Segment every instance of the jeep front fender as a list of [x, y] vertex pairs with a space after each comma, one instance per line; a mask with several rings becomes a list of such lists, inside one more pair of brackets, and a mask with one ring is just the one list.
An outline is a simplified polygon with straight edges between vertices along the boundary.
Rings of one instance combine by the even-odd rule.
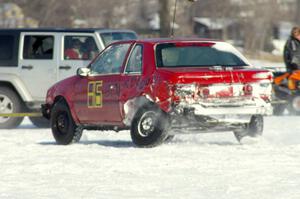
[[18, 76], [10, 74], [1, 73], [0, 76], [0, 85], [9, 85], [13, 86], [17, 93], [19, 94], [23, 101], [27, 102], [31, 102], [34, 101], [34, 100], [25, 86]]

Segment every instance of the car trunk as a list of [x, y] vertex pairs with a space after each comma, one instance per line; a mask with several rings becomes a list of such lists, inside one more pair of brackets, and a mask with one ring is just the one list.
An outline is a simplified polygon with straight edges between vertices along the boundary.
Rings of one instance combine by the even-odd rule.
[[251, 97], [255, 95], [260, 97], [260, 93], [265, 93], [261, 91], [261, 83], [264, 82], [269, 85], [270, 81], [272, 77], [266, 70], [260, 70], [246, 69], [241, 67], [237, 68], [221, 67], [216, 68], [212, 67], [198, 68], [200, 67], [190, 67], [186, 68], [180, 67], [182, 68], [165, 68], [159, 70], [161, 75], [169, 79], [171, 84], [176, 85], [176, 94], [184, 98], [191, 98], [195, 99], [199, 98], [208, 100], [214, 98], [227, 98], [228, 102], [229, 98], [235, 98], [240, 101], [240, 97], [247, 98]]

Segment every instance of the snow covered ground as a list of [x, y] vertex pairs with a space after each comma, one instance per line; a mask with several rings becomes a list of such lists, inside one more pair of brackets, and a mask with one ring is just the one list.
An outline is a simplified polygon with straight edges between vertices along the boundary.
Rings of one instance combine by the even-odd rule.
[[148, 149], [136, 148], [131, 142], [129, 132], [125, 131], [119, 133], [107, 132], [85, 131], [80, 143], [67, 146], [60, 146], [55, 144], [50, 129], [37, 129], [26, 119], [18, 129], [0, 131], [0, 198], [18, 198], [22, 199], [41, 198], [190, 198], [221, 199], [225, 198], [252, 199], [296, 199], [300, 198], [300, 127], [299, 123], [300, 117], [265, 117], [265, 130], [263, 138], [253, 140], [248, 138], [243, 145], [238, 144], [231, 132], [213, 134], [179, 135], [172, 141], [158, 147]]

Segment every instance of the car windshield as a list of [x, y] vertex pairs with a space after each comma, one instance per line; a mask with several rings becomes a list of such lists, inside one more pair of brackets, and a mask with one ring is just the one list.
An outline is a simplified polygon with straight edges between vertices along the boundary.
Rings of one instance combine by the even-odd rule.
[[100, 37], [101, 37], [103, 41], [105, 46], [107, 46], [112, 43], [117, 41], [124, 40], [133, 40], [137, 39], [137, 35], [135, 33], [131, 32], [108, 32], [106, 33], [100, 33]]
[[156, 57], [157, 67], [197, 67], [222, 66], [234, 67], [241, 66], [248, 66], [249, 64], [245, 58], [232, 46], [229, 44], [221, 42], [215, 43], [168, 43], [160, 44], [156, 46]]

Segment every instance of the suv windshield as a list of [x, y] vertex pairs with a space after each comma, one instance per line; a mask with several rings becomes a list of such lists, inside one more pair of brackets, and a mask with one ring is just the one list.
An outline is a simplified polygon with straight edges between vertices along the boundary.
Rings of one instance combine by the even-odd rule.
[[157, 67], [180, 67], [213, 66], [228, 66], [232, 67], [239, 66], [247, 66], [249, 65], [247, 61], [234, 47], [229, 44], [225, 43], [198, 43], [181, 43], [180, 44], [172, 43], [159, 44], [156, 48], [156, 55]]
[[103, 41], [105, 46], [107, 46], [112, 43], [117, 41], [124, 40], [133, 40], [137, 39], [137, 38], [136, 34], [135, 34], [131, 32], [109, 32], [105, 33], [100, 33], [100, 37], [101, 37]]

